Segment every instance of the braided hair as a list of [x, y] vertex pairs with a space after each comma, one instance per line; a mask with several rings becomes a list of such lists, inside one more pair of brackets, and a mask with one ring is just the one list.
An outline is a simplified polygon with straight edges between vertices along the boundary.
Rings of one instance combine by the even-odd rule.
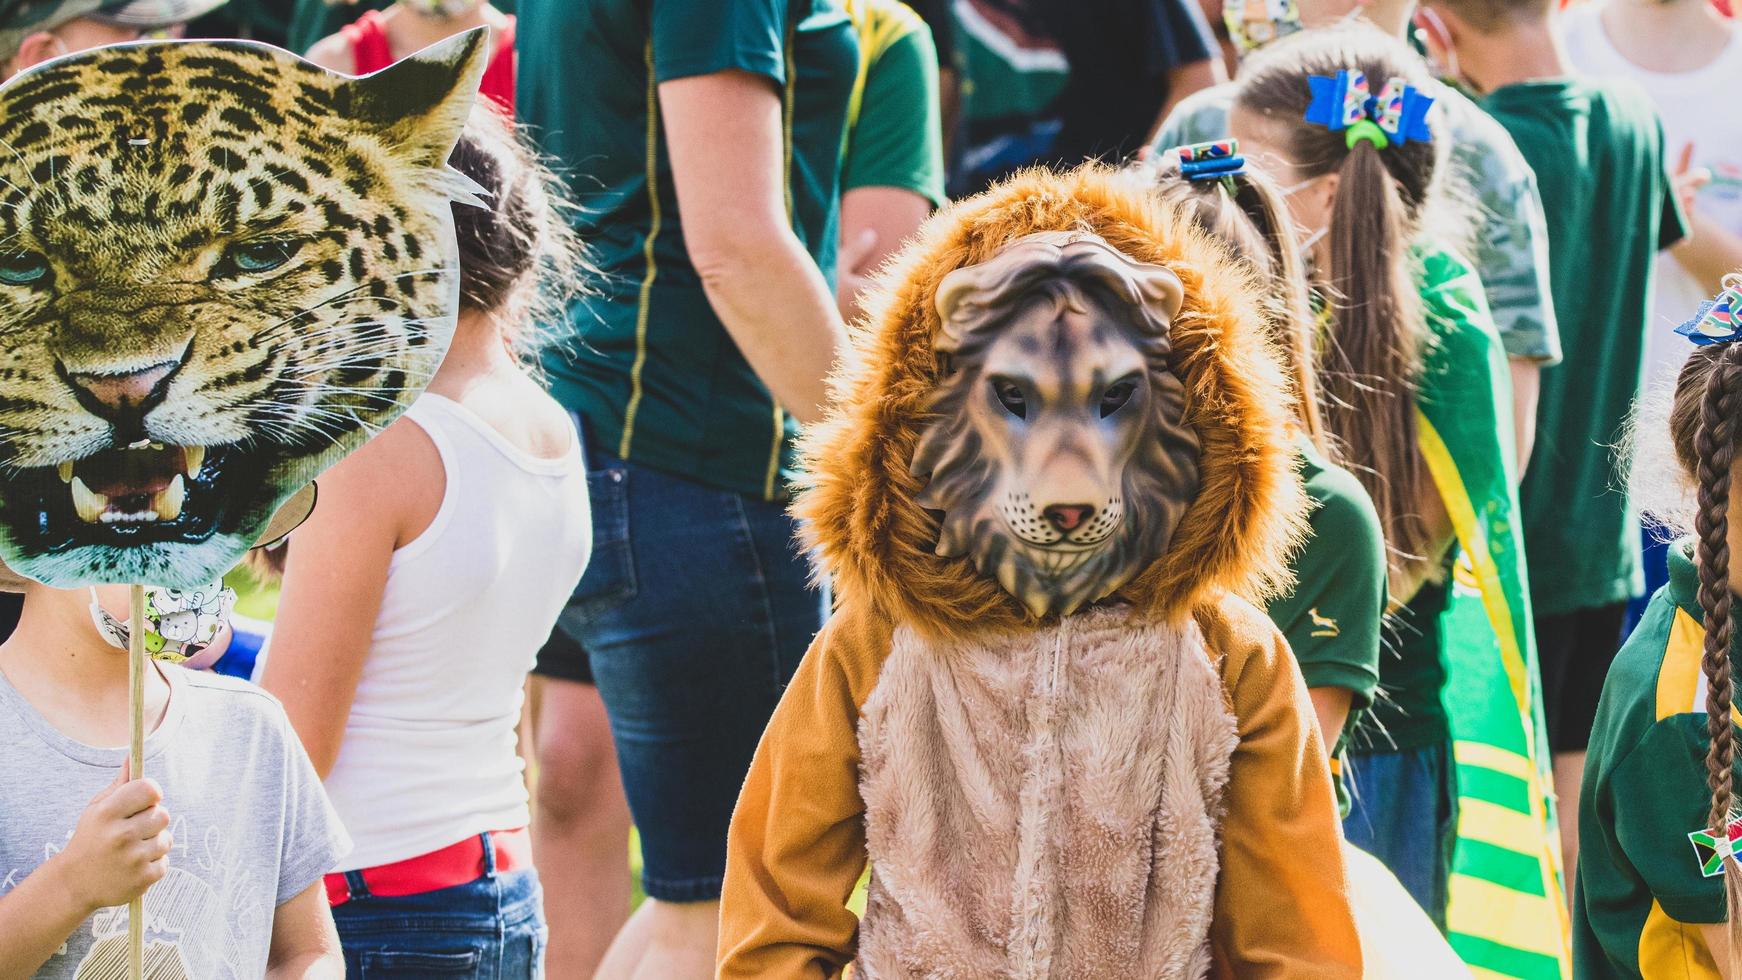
[[[1735, 742], [1731, 717], [1734, 694], [1730, 655], [1733, 599], [1730, 583], [1729, 515], [1732, 474], [1738, 439], [1742, 434], [1734, 422], [1734, 413], [1742, 408], [1742, 343], [1730, 342], [1697, 348], [1678, 376], [1670, 423], [1677, 459], [1696, 484], [1695, 557], [1699, 577], [1698, 600], [1703, 614], [1705, 630], [1701, 668], [1707, 684], [1707, 725], [1710, 742], [1705, 764], [1711, 799], [1708, 824], [1721, 839], [1726, 833], [1735, 804], [1733, 769]], [[1730, 960], [1727, 976], [1742, 976], [1742, 877], [1735, 860], [1723, 861]]]

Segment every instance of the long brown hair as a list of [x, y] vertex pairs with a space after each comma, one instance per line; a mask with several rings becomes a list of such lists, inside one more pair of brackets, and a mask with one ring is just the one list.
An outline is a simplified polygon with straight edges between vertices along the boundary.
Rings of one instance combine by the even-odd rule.
[[1299, 181], [1335, 173], [1339, 178], [1329, 231], [1330, 269], [1319, 271], [1330, 327], [1319, 340], [1318, 378], [1326, 427], [1343, 453], [1344, 463], [1363, 483], [1382, 518], [1394, 572], [1430, 558], [1429, 530], [1417, 511], [1429, 482], [1417, 441], [1416, 393], [1429, 336], [1418, 291], [1418, 264], [1410, 252], [1424, 211], [1436, 189], [1444, 140], [1394, 142], [1382, 150], [1370, 141], [1348, 142], [1348, 133], [1303, 121], [1310, 100], [1309, 75], [1333, 77], [1345, 68], [1364, 72], [1375, 92], [1393, 77], [1424, 89], [1431, 84], [1418, 57], [1400, 42], [1368, 26], [1306, 32], [1261, 50], [1243, 68], [1235, 107], [1261, 117], [1280, 134]]
[[1252, 168], [1219, 180], [1187, 180], [1181, 175], [1177, 153], [1164, 156], [1153, 171], [1159, 197], [1191, 217], [1195, 224], [1224, 244], [1253, 270], [1263, 284], [1263, 304], [1271, 339], [1283, 356], [1285, 369], [1293, 384], [1297, 419], [1316, 448], [1327, 457], [1335, 456], [1321, 419], [1308, 280], [1299, 252], [1297, 233], [1281, 193], [1271, 179]]
[[[1730, 655], [1732, 631], [1728, 516], [1733, 463], [1742, 429], [1733, 420], [1742, 402], [1742, 344], [1731, 342], [1697, 348], [1678, 375], [1670, 421], [1671, 435], [1679, 464], [1696, 485], [1695, 542], [1699, 581], [1698, 600], [1703, 613], [1705, 632], [1701, 668], [1707, 683], [1706, 713], [1710, 743], [1705, 762], [1711, 797], [1708, 824], [1721, 839], [1726, 835], [1735, 795], [1732, 777], [1735, 748], [1732, 724], [1733, 684]], [[1742, 977], [1742, 880], [1734, 859], [1723, 861], [1730, 957], [1727, 975]]]
[[460, 308], [490, 315], [523, 366], [532, 367], [543, 344], [542, 325], [562, 322], [569, 300], [585, 289], [591, 273], [570, 220], [574, 208], [563, 188], [515, 123], [487, 99], [478, 101], [449, 159], [449, 166], [475, 182], [485, 193], [482, 207], [459, 201], [452, 206], [461, 270]]

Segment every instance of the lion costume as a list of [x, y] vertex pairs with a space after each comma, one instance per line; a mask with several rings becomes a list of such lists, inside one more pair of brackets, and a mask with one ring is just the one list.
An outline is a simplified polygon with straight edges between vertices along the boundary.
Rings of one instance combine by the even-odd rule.
[[[1125, 178], [1091, 168], [1068, 175], [1029, 174], [940, 214], [888, 273], [830, 419], [807, 438], [808, 482], [796, 507], [841, 601], [790, 685], [762, 740], [731, 826], [721, 925], [721, 977], [829, 977], [852, 961], [856, 977], [1037, 978], [1360, 977], [1362, 956], [1348, 899], [1329, 769], [1304, 686], [1281, 635], [1244, 597], [1262, 597], [1282, 579], [1304, 507], [1281, 417], [1285, 384], [1259, 330], [1236, 327], [1259, 317], [1248, 284], [1219, 249]], [[846, 905], [869, 860], [872, 872], [862, 921]]]

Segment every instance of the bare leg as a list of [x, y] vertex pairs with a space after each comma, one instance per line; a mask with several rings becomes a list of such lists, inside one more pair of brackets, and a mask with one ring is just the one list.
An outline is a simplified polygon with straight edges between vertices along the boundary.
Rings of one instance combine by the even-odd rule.
[[533, 842], [550, 933], [545, 972], [549, 977], [580, 980], [593, 976], [629, 912], [632, 884], [628, 861], [629, 813], [622, 789], [604, 707], [595, 686], [535, 676], [532, 687], [533, 729], [538, 765], [532, 826]]
[[598, 973], [599, 980], [707, 980], [715, 976], [715, 956], [718, 937], [719, 902], [671, 903], [649, 899], [635, 912], [616, 939]]
[[1571, 904], [1579, 851], [1578, 820], [1579, 797], [1586, 759], [1586, 752], [1555, 753], [1552, 758], [1554, 788], [1557, 798], [1557, 814], [1561, 839], [1564, 875], [1568, 902]]

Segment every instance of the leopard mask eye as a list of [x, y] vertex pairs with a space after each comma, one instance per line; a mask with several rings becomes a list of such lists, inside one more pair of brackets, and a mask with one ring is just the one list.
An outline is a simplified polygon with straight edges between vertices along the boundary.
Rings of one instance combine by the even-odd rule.
[[232, 245], [227, 249], [214, 274], [224, 276], [254, 275], [271, 271], [284, 265], [299, 252], [303, 244], [300, 240], [277, 238], [269, 238], [240, 242]]
[[51, 270], [47, 257], [39, 252], [27, 251], [18, 251], [0, 254], [0, 283], [16, 286], [32, 286], [43, 285], [50, 278]]

